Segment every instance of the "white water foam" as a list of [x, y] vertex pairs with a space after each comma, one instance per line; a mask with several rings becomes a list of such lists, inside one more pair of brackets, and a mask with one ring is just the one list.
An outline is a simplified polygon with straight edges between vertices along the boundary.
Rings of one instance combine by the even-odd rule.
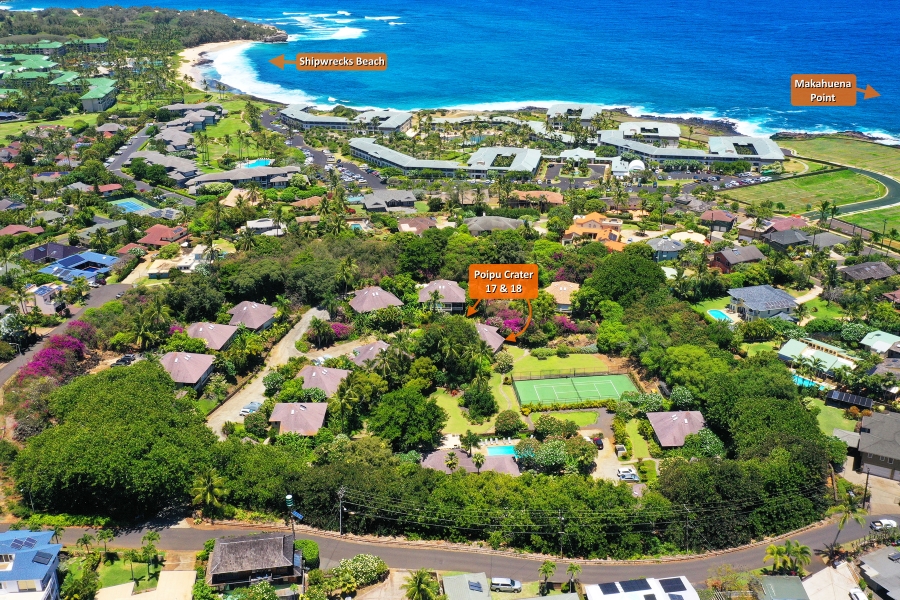
[[327, 39], [337, 40], [356, 39], [363, 37], [366, 31], [366, 29], [350, 27], [343, 27], [331, 34]]
[[346, 16], [350, 16], [351, 14], [350, 12], [346, 11], [337, 11], [337, 14]]
[[278, 84], [262, 81], [254, 68], [252, 63], [246, 55], [246, 51], [254, 44], [248, 44], [225, 49], [208, 55], [214, 62], [214, 67], [223, 83], [236, 88], [245, 93], [288, 104], [308, 104], [314, 102], [315, 98], [301, 90], [286, 88]]
[[393, 21], [402, 18], [399, 16], [366, 16], [364, 17], [366, 20], [387, 21]]
[[388, 24], [392, 26], [397, 25], [405, 25], [408, 23], [402, 22], [389, 22]]

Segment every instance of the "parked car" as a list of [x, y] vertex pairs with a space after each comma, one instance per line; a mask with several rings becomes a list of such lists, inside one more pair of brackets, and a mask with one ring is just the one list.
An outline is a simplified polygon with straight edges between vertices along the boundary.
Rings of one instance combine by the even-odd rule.
[[522, 591], [522, 585], [520, 581], [514, 580], [507, 578], [492, 578], [490, 584], [491, 591], [519, 593]]
[[604, 449], [604, 445], [603, 438], [601, 437], [596, 437], [592, 439], [592, 440], [596, 447], [600, 450]]
[[122, 298], [124, 296], [124, 292], [119, 292], [121, 293], [116, 294], [115, 298], [118, 299]]
[[617, 474], [620, 478], [624, 475], [638, 475], [634, 467], [628, 466], [626, 467], [621, 467], [617, 469]]
[[240, 411], [238, 416], [246, 416], [253, 413], [257, 412], [261, 408], [262, 404], [258, 402], [251, 402], [244, 406]]
[[851, 589], [849, 593], [851, 600], [868, 600], [867, 596], [860, 588], [856, 587], [856, 588]]
[[884, 529], [891, 528], [897, 528], [897, 524], [896, 520], [884, 519], [874, 521], [870, 524], [870, 528], [874, 531], [880, 531]]

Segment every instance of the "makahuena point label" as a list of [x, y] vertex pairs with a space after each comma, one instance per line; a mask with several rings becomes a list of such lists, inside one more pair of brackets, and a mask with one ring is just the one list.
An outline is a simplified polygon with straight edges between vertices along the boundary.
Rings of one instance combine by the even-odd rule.
[[293, 65], [298, 70], [329, 70], [333, 71], [366, 70], [387, 70], [387, 55], [383, 53], [298, 53], [293, 60], [287, 60], [283, 54], [268, 61], [283, 70], [286, 65]]
[[795, 106], [855, 106], [857, 102], [857, 92], [862, 92], [866, 100], [880, 95], [869, 85], [864, 89], [857, 88], [857, 77], [853, 74], [796, 74], [791, 76], [791, 103]]

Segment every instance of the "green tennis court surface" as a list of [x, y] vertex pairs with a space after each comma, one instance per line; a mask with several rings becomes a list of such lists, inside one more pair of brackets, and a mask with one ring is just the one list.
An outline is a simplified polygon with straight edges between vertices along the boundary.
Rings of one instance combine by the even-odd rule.
[[541, 405], [558, 403], [567, 404], [591, 400], [612, 399], [619, 399], [622, 393], [637, 390], [628, 375], [606, 375], [599, 376], [573, 377], [514, 381], [515, 388], [522, 405], [534, 404]]

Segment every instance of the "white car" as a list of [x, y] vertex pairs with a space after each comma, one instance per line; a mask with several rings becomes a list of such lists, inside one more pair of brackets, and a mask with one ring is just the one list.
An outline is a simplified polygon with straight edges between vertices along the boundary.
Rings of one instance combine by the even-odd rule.
[[634, 467], [630, 466], [625, 467], [621, 467], [617, 469], [617, 476], [621, 477], [624, 475], [637, 475], [637, 472]]
[[858, 587], [851, 589], [849, 593], [851, 600], [868, 600], [867, 595]]
[[880, 531], [884, 529], [893, 528], [897, 528], [897, 523], [895, 520], [887, 519], [882, 519], [874, 521], [870, 524], [870, 528], [874, 531]]

